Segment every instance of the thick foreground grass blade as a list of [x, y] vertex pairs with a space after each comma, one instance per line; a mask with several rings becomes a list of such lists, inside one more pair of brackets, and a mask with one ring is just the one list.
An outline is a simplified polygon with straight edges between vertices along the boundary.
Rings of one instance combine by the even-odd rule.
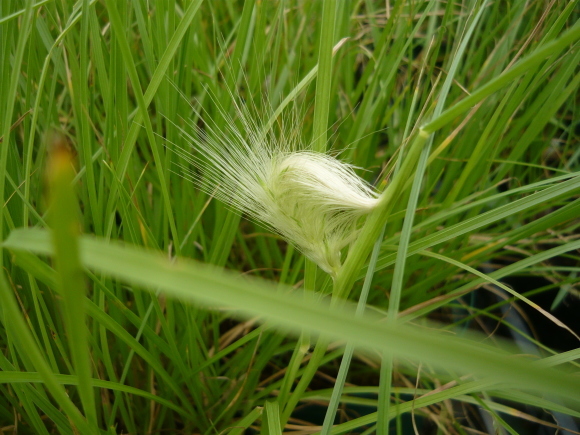
[[[277, 291], [279, 287], [262, 280], [246, 280], [232, 274], [185, 259], [169, 262], [162, 254], [119, 243], [109, 243], [93, 237], [84, 236], [80, 239], [81, 259], [85, 266], [129, 283], [153, 289], [161, 289], [169, 296], [192, 303], [200, 303], [214, 307], [226, 305], [239, 310], [240, 316], [258, 315], [284, 330], [298, 333], [303, 329], [343, 340], [348, 340], [360, 347], [390, 352], [395, 356], [432, 364], [438, 367], [484, 376], [496, 382], [504, 382], [505, 387], [539, 391], [577, 400], [580, 389], [580, 381], [558, 371], [546, 368], [525, 358], [518, 358], [508, 351], [509, 347], [506, 343], [503, 350], [483, 344], [484, 337], [475, 334], [472, 339], [460, 339], [405, 325], [388, 325], [377, 323], [377, 317], [368, 315], [363, 318], [357, 318], [351, 305], [331, 308], [314, 295], [301, 295]], [[46, 255], [53, 255], [49, 232], [37, 229], [14, 230], [4, 244], [7, 249], [27, 250]]]

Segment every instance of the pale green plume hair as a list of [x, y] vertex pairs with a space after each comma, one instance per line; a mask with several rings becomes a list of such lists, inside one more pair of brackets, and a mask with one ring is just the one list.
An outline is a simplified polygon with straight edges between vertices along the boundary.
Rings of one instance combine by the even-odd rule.
[[283, 125], [276, 134], [271, 128], [265, 133], [261, 124], [255, 121], [248, 109], [236, 105], [237, 119], [242, 128], [238, 127], [233, 119], [222, 111], [227, 127], [224, 131], [207, 122], [204, 129], [194, 126], [195, 134], [185, 134], [193, 147], [193, 151], [181, 149], [176, 152], [202, 172], [186, 169], [185, 175], [205, 191], [254, 220], [262, 222], [279, 234], [328, 273], [335, 277], [341, 265], [340, 251], [356, 237], [359, 218], [372, 210], [377, 204], [377, 195], [369, 185], [355, 173], [352, 166], [342, 162], [330, 155], [311, 151], [301, 147], [296, 135]]

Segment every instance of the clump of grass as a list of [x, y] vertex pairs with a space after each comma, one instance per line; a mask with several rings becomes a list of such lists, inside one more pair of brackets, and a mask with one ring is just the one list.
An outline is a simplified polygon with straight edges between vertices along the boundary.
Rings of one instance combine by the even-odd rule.
[[[580, 30], [575, 2], [331, 1], [155, 2], [82, 1], [77, 3], [0, 1], [0, 175], [2, 267], [0, 283], [0, 429], [26, 433], [242, 433], [249, 430], [275, 435], [287, 431], [315, 432], [319, 429], [297, 417], [296, 408], [329, 403], [323, 433], [405, 433], [404, 418], [413, 415], [419, 433], [429, 433], [429, 421], [445, 432], [492, 431], [524, 434], [525, 420], [573, 431], [578, 412], [577, 339], [556, 323], [532, 324], [510, 316], [548, 297], [550, 319], [566, 313], [565, 305], [577, 303], [580, 197], [577, 101]], [[59, 166], [66, 177], [54, 182], [47, 207], [46, 138], [55, 129], [70, 158]], [[298, 94], [312, 108], [282, 129], [279, 114]], [[506, 294], [503, 278], [522, 274], [546, 284], [536, 290], [517, 285]], [[176, 89], [193, 98], [195, 126], [188, 138], [176, 124], [192, 110]], [[326, 153], [328, 126], [341, 159]], [[373, 189], [367, 183], [380, 172], [394, 175]], [[547, 330], [567, 344], [562, 349], [540, 335]], [[361, 279], [365, 279], [357, 317], [349, 300], [358, 298]], [[193, 184], [174, 164], [193, 170]], [[334, 285], [330, 305], [319, 295]], [[224, 87], [217, 71], [230, 64]], [[353, 406], [363, 404], [369, 413], [356, 415]], [[254, 114], [274, 114], [264, 123]], [[252, 219], [240, 226], [240, 211]], [[498, 335], [512, 336], [509, 346]], [[254, 279], [239, 276], [250, 269]]]

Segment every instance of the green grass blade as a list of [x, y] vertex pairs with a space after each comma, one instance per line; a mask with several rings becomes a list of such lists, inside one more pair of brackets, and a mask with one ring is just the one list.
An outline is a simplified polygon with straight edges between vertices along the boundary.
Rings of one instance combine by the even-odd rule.
[[[159, 288], [176, 298], [210, 304], [215, 304], [225, 301], [247, 315], [259, 315], [286, 329], [299, 331], [303, 328], [337, 338], [350, 340], [359, 346], [374, 348], [389, 352], [396, 356], [418, 360], [463, 372], [470, 372], [489, 377], [496, 382], [505, 382], [509, 388], [520, 388], [543, 391], [561, 397], [576, 398], [580, 383], [567, 375], [541, 366], [524, 359], [516, 358], [503, 350], [492, 348], [476, 341], [449, 337], [404, 325], [377, 325], [373, 316], [368, 315], [363, 319], [357, 319], [351, 306], [329, 308], [314, 296], [306, 303], [303, 296], [274, 292], [270, 285], [258, 280], [242, 281], [225, 273], [187, 260], [171, 263], [161, 256], [136, 247], [107, 242], [84, 235], [80, 240], [81, 258], [86, 266], [142, 286]], [[41, 254], [52, 254], [49, 232], [30, 229], [14, 231], [4, 243], [5, 248], [31, 250]], [[576, 249], [578, 242], [568, 244], [567, 248]]]
[[499, 76], [493, 79], [472, 93], [460, 102], [448, 109], [439, 116], [423, 126], [424, 131], [431, 133], [438, 130], [461, 114], [469, 109], [485, 98], [508, 84], [513, 80], [549, 57], [557, 54], [566, 47], [571, 44], [580, 39], [580, 21], [571, 28], [565, 32], [558, 38], [545, 44], [518, 62], [511, 68], [505, 71]]
[[125, 37], [123, 29], [123, 24], [115, 3], [110, 0], [106, 2], [109, 15], [111, 20], [111, 24], [116, 33], [116, 38], [129, 76], [134, 90], [141, 116], [141, 119], [144, 123], [150, 145], [154, 158], [154, 162], [157, 172], [164, 202], [165, 212], [171, 231], [172, 236], [177, 254], [180, 254], [180, 246], [179, 237], [175, 223], [173, 208], [168, 189], [166, 174], [164, 166], [156, 139], [147, 110], [148, 104], [145, 99], [141, 89], [140, 81], [130, 49], [129, 44]]
[[[325, 416], [321, 433], [322, 435], [326, 435], [330, 434], [335, 419], [335, 415], [340, 401], [354, 351], [354, 345], [351, 343], [347, 343], [336, 380]], [[359, 300], [357, 304], [356, 313], [357, 316], [362, 316], [366, 307], [372, 281], [385, 230], [383, 226], [383, 229], [373, 248], [367, 272]]]
[[79, 393], [89, 424], [96, 428], [98, 427], [95, 399], [92, 384], [92, 374], [85, 316], [85, 287], [77, 240], [80, 226], [78, 205], [72, 183], [74, 176], [70, 155], [63, 149], [58, 149], [59, 144], [53, 144], [56, 148], [52, 153], [48, 171], [48, 178], [50, 189], [51, 223], [56, 265], [59, 277], [59, 285], [63, 299], [63, 309], [69, 345], [75, 370], [79, 379]]
[[[190, 414], [170, 401], [149, 392], [115, 382], [92, 379], [92, 383], [94, 387], [118, 391], [143, 397], [149, 400], [155, 401], [162, 405], [174, 410], [185, 417], [189, 418]], [[0, 383], [40, 383], [44, 382], [39, 373], [31, 372], [18, 372], [2, 371], [0, 374]], [[56, 381], [62, 385], [67, 385], [78, 386], [80, 382], [78, 377], [73, 375], [54, 375]]]
[[[21, 27], [18, 34], [18, 38], [13, 61], [9, 62], [12, 55], [9, 51], [6, 53], [3, 60], [2, 69], [6, 76], [1, 79], [4, 80], [9, 76], [7, 94], [2, 98], [4, 105], [4, 117], [0, 117], [2, 124], [0, 124], [0, 136], [2, 139], [0, 150], [0, 200], [4, 204], [5, 196], [5, 189], [8, 155], [9, 146], [11, 145], [10, 134], [11, 136], [12, 117], [14, 112], [20, 69], [26, 45], [31, 29], [33, 22], [34, 13], [32, 0], [26, 0], [25, 7]], [[3, 205], [0, 220], [0, 240], [4, 240], [4, 214], [9, 212]], [[9, 50], [10, 47], [4, 47], [4, 50]]]
[[25, 353], [32, 362], [49, 391], [74, 425], [84, 433], [91, 434], [99, 434], [97, 428], [88, 424], [62, 387], [58, 382], [44, 358], [23, 318], [15, 298], [3, 275], [0, 278], [0, 294], [3, 310], [3, 324], [9, 323], [12, 325], [17, 344], [20, 352]]
[[279, 409], [278, 402], [267, 401], [264, 408], [264, 412], [266, 416], [266, 421], [262, 428], [262, 435], [282, 435], [282, 430], [280, 424], [280, 414]]
[[337, 7], [336, 0], [324, 0], [322, 6], [321, 32], [320, 37], [318, 61], [318, 70], [316, 90], [312, 145], [314, 150], [318, 152], [325, 152], [326, 150], [330, 97], [330, 93], [333, 74], [332, 71], [332, 49], [334, 40], [336, 11]]

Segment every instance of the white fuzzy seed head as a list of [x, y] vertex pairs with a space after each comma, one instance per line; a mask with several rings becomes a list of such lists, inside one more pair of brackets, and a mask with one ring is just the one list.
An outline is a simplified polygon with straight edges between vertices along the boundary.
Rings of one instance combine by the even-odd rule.
[[248, 112], [238, 107], [238, 115], [244, 131], [240, 131], [232, 119], [226, 116], [227, 128], [225, 132], [209, 126], [203, 131], [196, 127], [196, 136], [187, 135], [194, 147], [194, 152], [183, 150], [177, 152], [200, 170], [202, 176], [190, 170], [187, 174], [198, 186], [230, 206], [265, 224], [284, 238], [328, 273], [335, 277], [341, 265], [340, 251], [355, 239], [359, 218], [370, 212], [377, 204], [377, 196], [370, 186], [355, 173], [352, 166], [344, 163], [329, 155], [301, 149], [295, 136], [283, 131], [277, 135], [271, 131], [264, 135], [260, 126], [250, 118]]

